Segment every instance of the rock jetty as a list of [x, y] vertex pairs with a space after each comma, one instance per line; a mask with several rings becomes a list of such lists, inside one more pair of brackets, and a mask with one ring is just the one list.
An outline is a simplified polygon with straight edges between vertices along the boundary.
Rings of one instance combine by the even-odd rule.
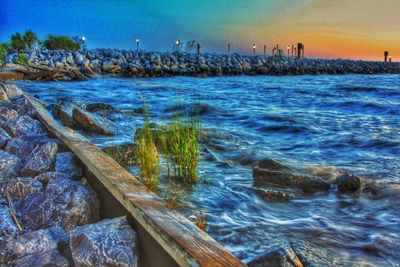
[[0, 83], [0, 266], [137, 266], [138, 258], [138, 242], [136, 233], [129, 225], [126, 217], [100, 220], [100, 203], [96, 193], [84, 177], [80, 161], [59, 140], [52, 137], [36, 117], [35, 110], [16, 86]]
[[[205, 54], [175, 53], [142, 52], [108, 49], [97, 49], [82, 51], [46, 50], [26, 51], [30, 62], [28, 66], [10, 64], [3, 69], [3, 76], [9, 78], [13, 73], [16, 78], [22, 78], [32, 80], [82, 80], [97, 75], [113, 75], [127, 77], [164, 77], [180, 75], [200, 77], [230, 75], [285, 75], [324, 74], [345, 74], [349, 73], [364, 74], [395, 73], [400, 73], [400, 63], [390, 62], [374, 62], [368, 61], [313, 59], [308, 58], [298, 59], [290, 57], [256, 56], [248, 56], [236, 54], [226, 55], [209, 53]], [[8, 61], [12, 63], [17, 53], [8, 55]]]

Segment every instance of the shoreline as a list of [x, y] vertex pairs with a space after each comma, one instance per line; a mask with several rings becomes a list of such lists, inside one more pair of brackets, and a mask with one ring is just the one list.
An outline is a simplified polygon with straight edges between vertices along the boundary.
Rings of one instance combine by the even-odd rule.
[[228, 55], [216, 54], [202, 54], [198, 55], [185, 53], [175, 53], [139, 52], [108, 49], [97, 49], [84, 51], [48, 50], [37, 50], [26, 52], [30, 62], [27, 66], [12, 64], [17, 53], [13, 53], [7, 56], [8, 63], [0, 72], [0, 80], [16, 80], [23, 79], [28, 80], [65, 81], [86, 80], [99, 75], [111, 75], [120, 77], [143, 78], [186, 76], [198, 77], [247, 75], [251, 76], [260, 75], [290, 76], [301, 75], [312, 75], [369, 74], [400, 74], [400, 63], [394, 62], [360, 61], [337, 59], [321, 59], [263, 56], [245, 56], [237, 54]]

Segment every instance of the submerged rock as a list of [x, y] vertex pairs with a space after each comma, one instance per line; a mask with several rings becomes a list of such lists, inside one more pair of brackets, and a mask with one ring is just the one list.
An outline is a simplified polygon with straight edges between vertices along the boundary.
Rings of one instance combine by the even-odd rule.
[[68, 261], [59, 251], [55, 250], [51, 250], [43, 253], [39, 253], [25, 256], [18, 259], [13, 262], [14, 265], [20, 267], [34, 267], [32, 266], [39, 267], [68, 267], [70, 266]]
[[16, 197], [20, 198], [32, 193], [41, 191], [43, 188], [43, 184], [37, 180], [34, 179], [29, 177], [20, 177], [18, 178], [12, 179], [8, 182], [7, 187], [7, 191], [12, 195]]
[[272, 171], [279, 171], [292, 170], [291, 168], [280, 163], [274, 160], [266, 158], [267, 159], [263, 159], [257, 162], [256, 165], [259, 168]]
[[136, 234], [127, 223], [126, 217], [118, 217], [120, 218], [106, 219], [94, 224], [77, 227], [70, 232], [70, 247], [75, 266], [137, 266], [138, 262], [137, 247], [137, 238]]
[[290, 246], [269, 250], [265, 252], [261, 255], [251, 260], [247, 265], [250, 267], [302, 267], [304, 266]]
[[17, 176], [18, 173], [20, 169], [21, 163], [20, 159], [14, 155], [8, 153], [1, 150], [0, 151], [0, 182], [3, 182], [8, 180], [13, 177]]
[[41, 123], [37, 120], [30, 118], [32, 117], [26, 116], [20, 116], [16, 118], [9, 121], [4, 127], [7, 132], [13, 137], [19, 137], [25, 135], [35, 135], [39, 134], [43, 132], [43, 129]]
[[88, 131], [106, 135], [112, 135], [114, 134], [114, 130], [113, 130], [111, 121], [110, 121], [106, 119], [95, 115], [96, 114], [91, 114], [79, 108], [75, 108], [73, 111], [73, 117], [75, 121], [77, 121], [82, 128]]
[[61, 173], [62, 173], [73, 179], [77, 179], [81, 178], [83, 173], [81, 164], [80, 162], [74, 154], [70, 152], [65, 152], [63, 153], [59, 153], [56, 155], [55, 166], [55, 171]]
[[40, 146], [36, 147], [32, 152], [27, 158], [21, 170], [21, 175], [26, 176], [35, 176], [43, 172], [47, 171], [51, 168], [54, 161], [57, 150], [57, 144], [52, 142], [48, 142]]
[[264, 198], [269, 201], [287, 201], [301, 198], [300, 196], [292, 192], [286, 191], [288, 190], [284, 190], [265, 188], [261, 188], [263, 189], [258, 189], [257, 192]]
[[116, 109], [112, 106], [108, 104], [102, 103], [90, 103], [86, 105], [86, 110], [90, 112], [93, 112], [101, 110], [114, 110]]
[[360, 192], [364, 187], [364, 181], [361, 177], [354, 175], [349, 174], [345, 174], [337, 178], [336, 182], [338, 187], [338, 191], [342, 193], [351, 193]]
[[18, 203], [18, 208], [22, 215], [24, 223], [32, 229], [37, 229], [52, 226], [60, 226], [69, 231], [77, 226], [91, 223], [98, 220], [99, 212], [99, 203], [96, 194], [91, 190], [79, 182], [68, 179], [52, 179], [48, 184], [45, 191], [31, 194], [21, 199]]

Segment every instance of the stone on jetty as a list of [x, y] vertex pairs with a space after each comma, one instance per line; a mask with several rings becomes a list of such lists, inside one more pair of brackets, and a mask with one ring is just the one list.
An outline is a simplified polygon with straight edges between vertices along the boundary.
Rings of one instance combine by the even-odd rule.
[[346, 174], [337, 178], [336, 182], [338, 187], [338, 191], [342, 193], [351, 193], [360, 192], [364, 187], [364, 181], [361, 177], [354, 175]]
[[21, 170], [21, 175], [26, 176], [35, 176], [43, 172], [50, 170], [54, 161], [57, 151], [57, 144], [52, 142], [48, 142], [44, 144], [35, 148], [27, 158]]
[[4, 149], [3, 148], [11, 138], [7, 132], [0, 127], [0, 149]]
[[9, 121], [18, 117], [18, 112], [13, 109], [6, 107], [0, 107], [0, 125], [4, 125], [5, 124]]
[[15, 85], [9, 84], [0, 84], [0, 88], [1, 86], [4, 90], [9, 100], [12, 100], [21, 97], [23, 94], [21, 90]]
[[71, 177], [68, 175], [63, 173], [57, 172], [45, 172], [40, 174], [35, 177], [34, 178], [34, 179], [39, 181], [45, 184], [49, 183], [51, 180], [56, 179], [68, 179]]
[[21, 199], [18, 203], [18, 210], [21, 212], [23, 221], [27, 226], [34, 230], [50, 226], [60, 226], [69, 231], [77, 226], [91, 223], [98, 220], [99, 208], [99, 203], [96, 194], [82, 183], [68, 179], [52, 179], [48, 184], [45, 191], [31, 194]]
[[32, 193], [41, 191], [43, 188], [43, 184], [37, 180], [34, 179], [30, 177], [19, 177], [17, 178], [11, 179], [8, 183], [7, 187], [7, 191], [12, 195], [18, 198], [20, 198]]
[[136, 234], [127, 223], [126, 217], [118, 217], [120, 218], [106, 219], [94, 224], [77, 227], [70, 232], [70, 247], [75, 266], [137, 266], [138, 261], [137, 248], [137, 239]]
[[10, 102], [10, 100], [8, 98], [6, 93], [2, 87], [0, 87], [0, 105], [2, 105], [9, 104]]
[[13, 138], [7, 142], [7, 144], [4, 149], [5, 151], [9, 153], [17, 156], [21, 161], [25, 161], [25, 160], [31, 153], [35, 147], [35, 146], [36, 145], [31, 142], [25, 141], [23, 139], [19, 138]]
[[53, 111], [53, 115], [57, 118], [59, 118], [64, 126], [74, 129], [75, 129], [79, 128], [79, 124], [73, 119], [73, 110], [78, 107], [74, 104], [70, 102], [67, 102], [61, 105], [57, 105]]
[[36, 266], [45, 267], [49, 266], [54, 267], [68, 267], [70, 266], [68, 260], [64, 257], [62, 255], [59, 251], [55, 250], [51, 250], [53, 251], [48, 251], [43, 253], [39, 253], [25, 256], [13, 261], [14, 266], [23, 267], [29, 267]]
[[25, 135], [34, 135], [39, 134], [43, 132], [43, 129], [39, 121], [31, 118], [32, 117], [26, 116], [20, 116], [16, 118], [9, 121], [4, 127], [7, 132], [13, 137], [19, 137]]
[[301, 198], [300, 196], [294, 193], [287, 190], [278, 189], [262, 188], [261, 188], [257, 190], [257, 191], [262, 197], [269, 201], [287, 201]]
[[265, 252], [261, 255], [251, 260], [247, 265], [250, 267], [302, 267], [304, 266], [290, 246], [269, 250]]
[[9, 209], [7, 206], [1, 205], [0, 206], [0, 241], [5, 237], [13, 236], [17, 234], [18, 233], [18, 229], [14, 222]]
[[72, 179], [77, 179], [81, 178], [83, 173], [81, 164], [74, 154], [70, 152], [65, 152], [63, 153], [59, 153], [56, 155], [55, 166], [55, 171], [66, 175]]
[[108, 120], [104, 118], [94, 115], [96, 114], [91, 114], [85, 111], [80, 108], [75, 108], [73, 111], [73, 117], [79, 124], [85, 130], [101, 134], [108, 135], [113, 135], [114, 133], [113, 129], [112, 128], [112, 123]]
[[36, 113], [36, 111], [29, 101], [25, 96], [23, 96], [13, 101], [12, 108], [17, 111], [20, 116], [24, 116], [35, 117]]
[[18, 173], [20, 169], [21, 163], [20, 159], [14, 155], [8, 153], [1, 150], [0, 151], [0, 182], [5, 182], [14, 177], [17, 176]]

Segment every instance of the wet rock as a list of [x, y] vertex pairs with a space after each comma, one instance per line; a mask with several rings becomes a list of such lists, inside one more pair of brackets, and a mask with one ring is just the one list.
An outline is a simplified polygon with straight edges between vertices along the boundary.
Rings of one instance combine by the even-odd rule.
[[15, 155], [23, 161], [29, 156], [35, 147], [35, 144], [31, 142], [25, 141], [20, 138], [14, 138], [9, 141], [8, 141], [6, 146], [5, 146], [4, 150], [9, 153]]
[[12, 236], [16, 235], [19, 231], [16, 224], [15, 224], [9, 209], [7, 206], [1, 205], [0, 206], [0, 239], [5, 237]]
[[57, 172], [45, 172], [40, 174], [33, 178], [36, 180], [41, 182], [45, 184], [49, 183], [51, 180], [56, 179], [68, 179], [71, 177], [68, 175], [63, 173]]
[[303, 267], [302, 263], [299, 259], [294, 251], [289, 246], [280, 248], [269, 250], [253, 259], [247, 264], [250, 267]]
[[272, 171], [260, 168], [256, 166], [253, 169], [253, 179], [256, 187], [261, 183], [268, 183], [280, 186], [298, 188], [307, 193], [311, 193], [319, 191], [327, 190], [330, 188], [330, 184], [326, 181], [320, 178], [316, 177], [311, 177], [300, 175], [295, 175], [290, 173], [279, 171]]
[[86, 105], [86, 110], [90, 112], [95, 112], [101, 110], [114, 110], [116, 109], [112, 106], [108, 104], [102, 103], [90, 103]]
[[83, 173], [81, 164], [77, 157], [72, 153], [70, 152], [66, 152], [62, 153], [58, 153], [56, 156], [55, 165], [55, 171], [66, 175], [72, 179], [77, 179], [81, 178]]
[[75, 108], [73, 111], [73, 117], [79, 124], [85, 130], [101, 134], [108, 135], [112, 135], [114, 134], [114, 130], [112, 128], [112, 123], [108, 120], [104, 118], [89, 113], [79, 108]]
[[11, 138], [7, 132], [0, 127], [0, 149], [4, 149], [3, 148]]
[[23, 222], [32, 229], [37, 229], [52, 226], [60, 226], [69, 231], [77, 226], [91, 223], [98, 220], [99, 210], [99, 203], [96, 194], [79, 182], [68, 179], [52, 179], [48, 184], [45, 191], [31, 194], [21, 199], [18, 203], [18, 210], [22, 213]]
[[75, 266], [137, 266], [138, 259], [137, 250], [137, 238], [136, 234], [127, 223], [126, 217], [118, 217], [120, 218], [106, 219], [95, 224], [87, 225], [78, 227], [70, 232], [70, 246]]
[[13, 251], [15, 255], [19, 258], [27, 255], [36, 254], [59, 249], [62, 249], [68, 245], [68, 234], [61, 227], [56, 226], [24, 233], [12, 241], [9, 245]]
[[40, 146], [37, 146], [26, 159], [21, 170], [21, 175], [26, 176], [35, 176], [43, 172], [50, 170], [54, 162], [55, 157], [57, 152], [57, 144], [52, 142], [48, 142]]
[[57, 105], [53, 111], [53, 115], [57, 118], [61, 120], [62, 124], [67, 127], [74, 129], [78, 129], [79, 128], [79, 124], [74, 120], [73, 115], [73, 111], [77, 106], [71, 102], [67, 102], [62, 105]]
[[21, 90], [15, 85], [11, 84], [1, 84], [1, 85], [5, 92], [9, 100], [12, 100], [21, 97], [23, 94]]
[[272, 189], [268, 188], [264, 188], [262, 189], [258, 189], [257, 192], [259, 194], [264, 198], [269, 201], [289, 201], [294, 199], [298, 199], [302, 198], [298, 195], [292, 192], [290, 192], [286, 190]]
[[48, 251], [43, 253], [39, 253], [25, 256], [18, 259], [13, 262], [14, 266], [23, 267], [33, 267], [31, 266], [40, 267], [68, 267], [70, 266], [68, 260], [62, 256], [60, 252], [56, 250], [51, 250], [53, 251]]
[[16, 118], [9, 121], [4, 127], [5, 130], [13, 137], [19, 137], [25, 135], [34, 135], [39, 134], [43, 132], [43, 129], [40, 122], [28, 116], [20, 116]]
[[32, 193], [41, 191], [43, 188], [43, 184], [37, 180], [34, 179], [29, 177], [18, 177], [20, 178], [15, 178], [10, 180], [8, 183], [7, 187], [7, 191], [12, 195], [16, 197], [20, 198]]
[[305, 168], [304, 167], [304, 171], [310, 174], [310, 175], [320, 177], [331, 182], [332, 183], [334, 183], [339, 176], [344, 174], [344, 172], [334, 167], [324, 166], [326, 167], [313, 166], [309, 166]]
[[13, 177], [17, 176], [18, 173], [20, 169], [21, 163], [20, 159], [14, 155], [8, 153], [1, 150], [0, 151], [0, 182], [3, 182], [8, 180]]
[[338, 177], [336, 182], [338, 187], [338, 191], [342, 193], [351, 193], [360, 192], [364, 187], [364, 180], [360, 177], [355, 175], [347, 174], [346, 174], [339, 177]]
[[257, 162], [256, 165], [259, 168], [272, 171], [280, 171], [291, 170], [291, 168], [280, 163], [274, 160], [266, 158], [267, 159], [263, 159]]

